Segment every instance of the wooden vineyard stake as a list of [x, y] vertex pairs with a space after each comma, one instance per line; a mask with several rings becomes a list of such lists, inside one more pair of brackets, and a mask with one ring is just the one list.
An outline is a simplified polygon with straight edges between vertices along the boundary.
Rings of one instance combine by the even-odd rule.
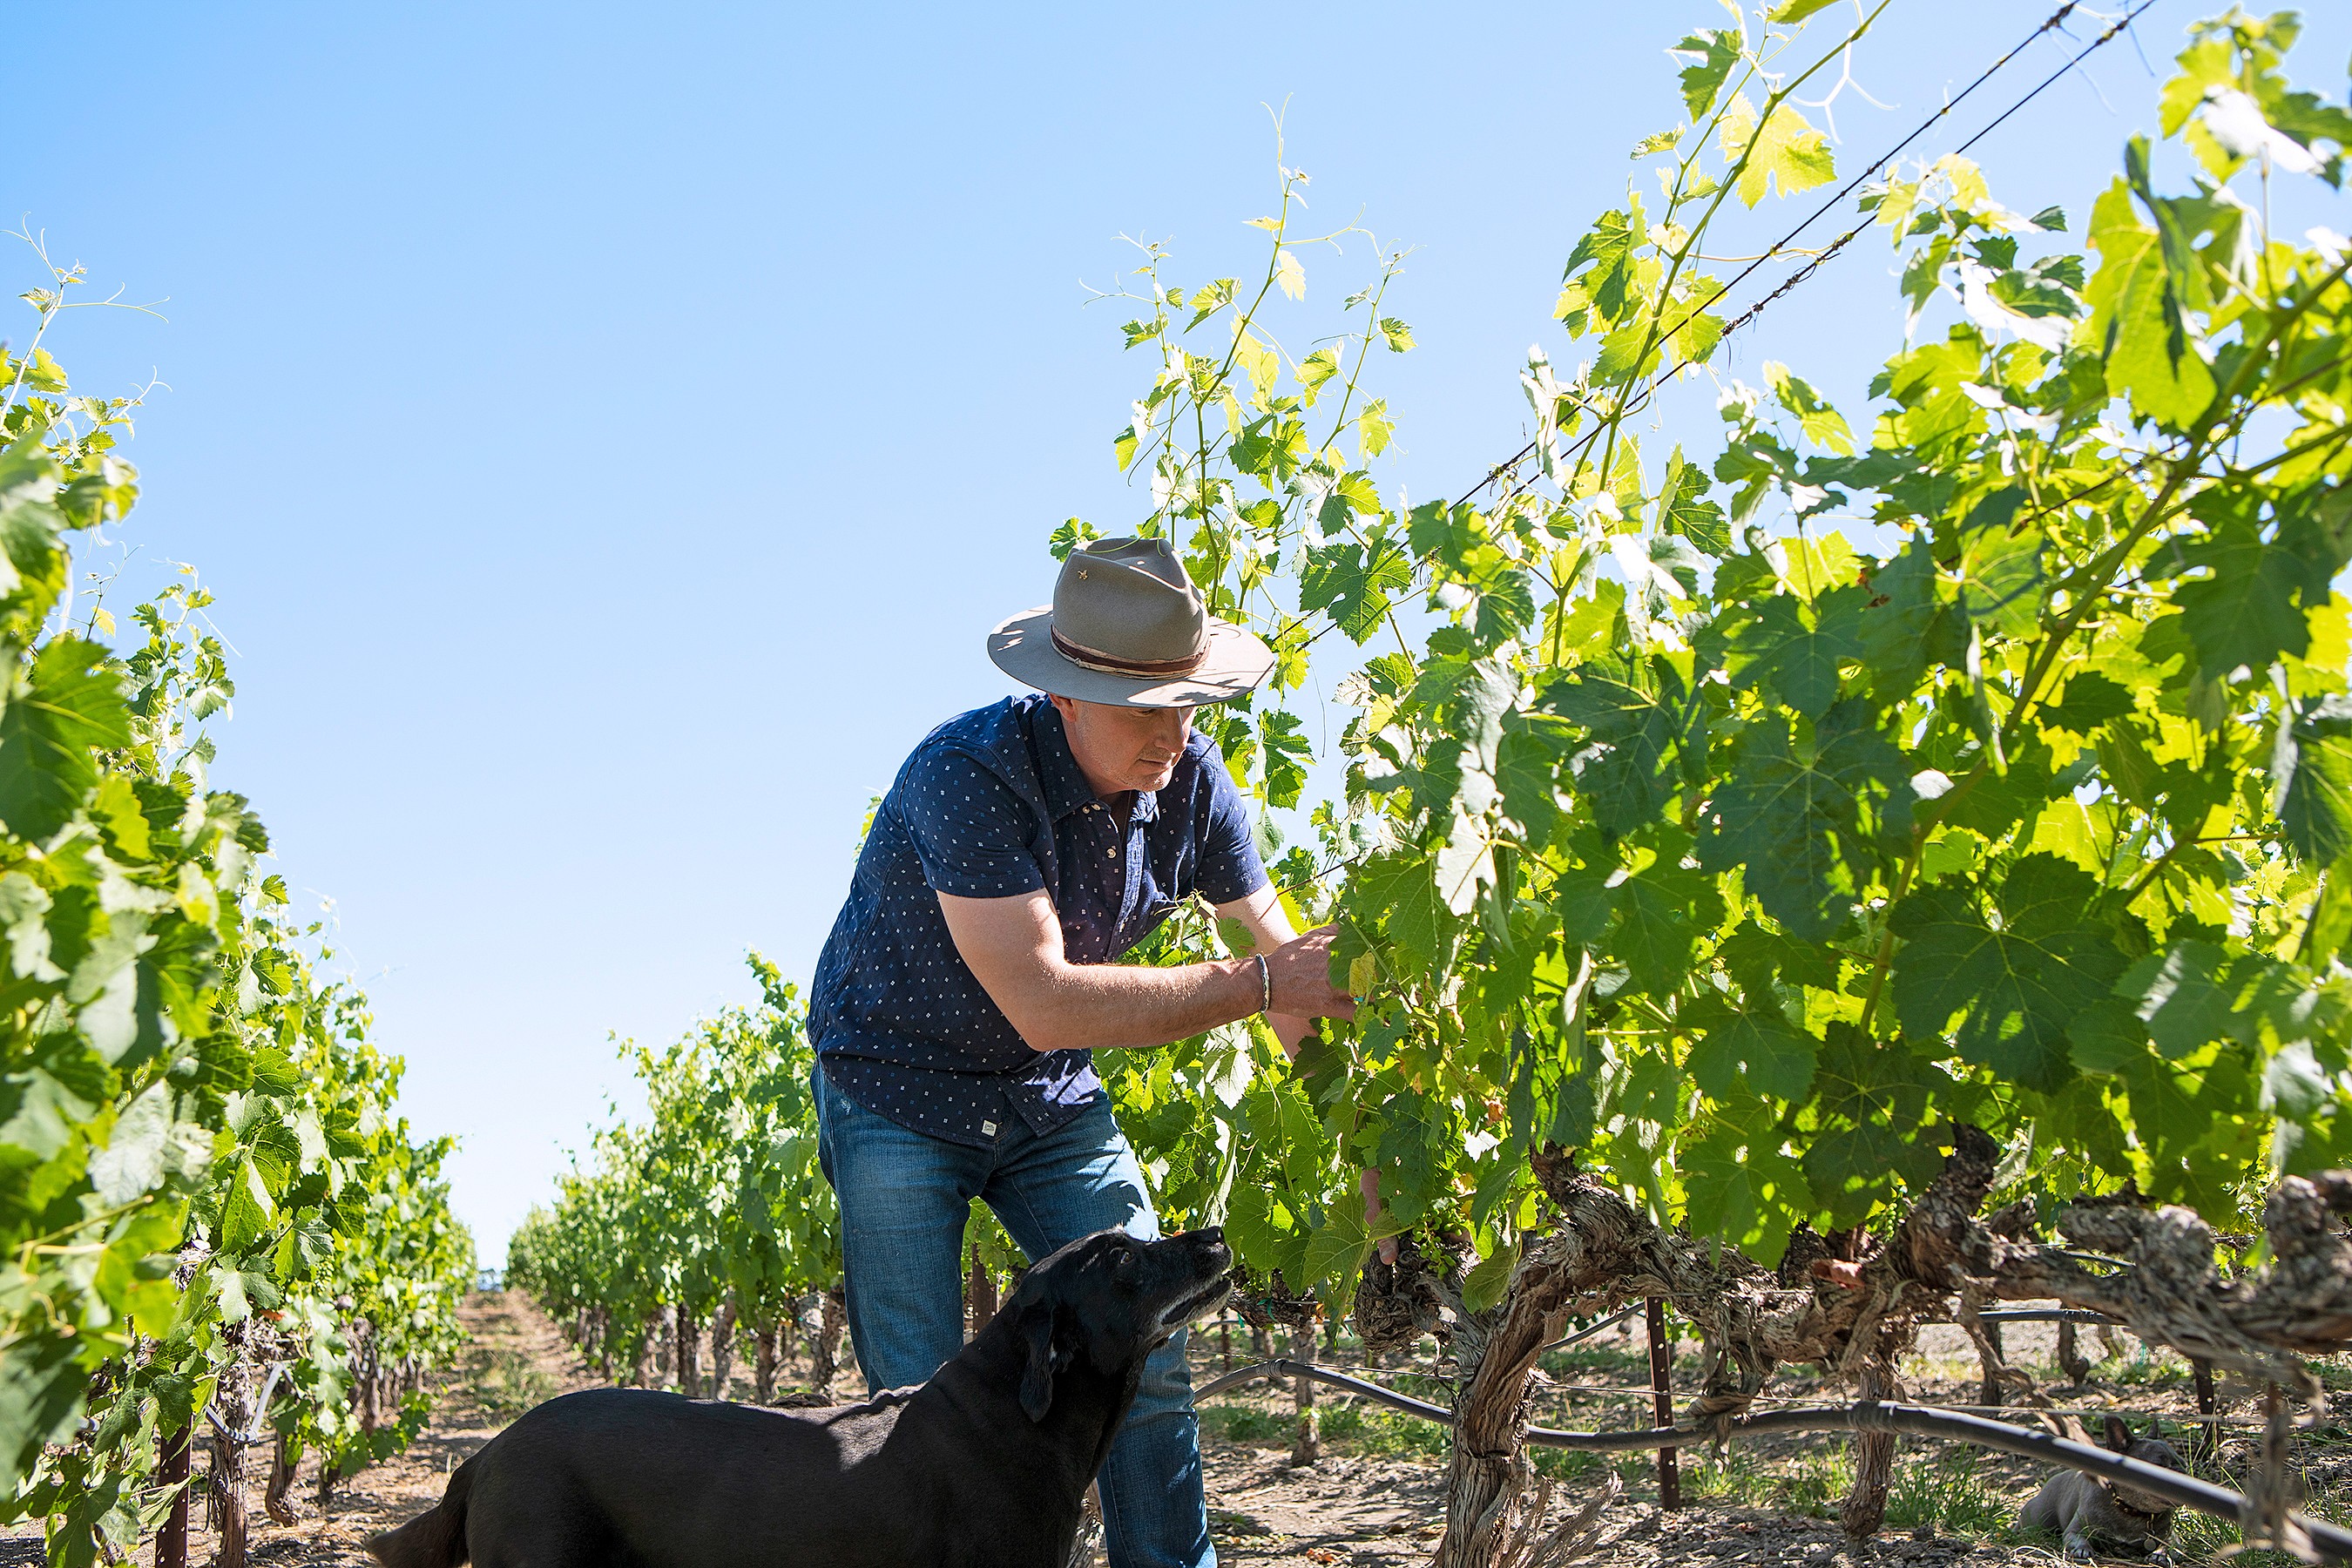
[[[2200, 1358], [2192, 1358], [2194, 1385], [2200, 1416], [2211, 1417], [2217, 1414], [2216, 1393], [2211, 1363]], [[2200, 1465], [2210, 1462], [2218, 1447], [2218, 1425], [2210, 1419], [2200, 1423], [2193, 1450], [2195, 1460]]]
[[157, 1479], [160, 1484], [179, 1486], [170, 1509], [156, 1538], [153, 1555], [154, 1568], [188, 1568], [189, 1492], [186, 1484], [191, 1471], [191, 1428], [184, 1427], [175, 1432], [165, 1432], [160, 1438], [161, 1452]]
[[[1665, 1332], [1664, 1302], [1656, 1297], [1647, 1301], [1646, 1316], [1651, 1376], [1655, 1420], [1661, 1427], [1675, 1424], [1671, 1384], [1672, 1348]], [[1657, 1472], [1661, 1509], [1676, 1510], [1680, 1505], [1677, 1451], [1670, 1447], [1657, 1450]]]

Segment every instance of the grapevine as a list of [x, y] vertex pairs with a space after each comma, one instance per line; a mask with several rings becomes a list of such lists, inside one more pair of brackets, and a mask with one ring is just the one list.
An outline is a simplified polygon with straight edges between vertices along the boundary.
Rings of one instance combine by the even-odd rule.
[[815, 1114], [809, 1079], [814, 1057], [797, 990], [756, 954], [750, 962], [763, 995], [757, 1007], [727, 1009], [662, 1051], [633, 1047], [624, 1051], [646, 1088], [650, 1111], [644, 1123], [617, 1122], [597, 1131], [589, 1164], [564, 1178], [555, 1205], [535, 1210], [509, 1244], [509, 1282], [533, 1294], [606, 1376], [637, 1386], [653, 1382], [658, 1338], [666, 1327], [671, 1382], [690, 1394], [704, 1389], [702, 1348], [709, 1346], [712, 1395], [723, 1397], [738, 1334], [753, 1345], [755, 1398], [772, 1399], [782, 1335], [802, 1327], [810, 1341], [819, 1394], [831, 1384], [842, 1329], [837, 1209], [818, 1165]]
[[[2161, 192], [2140, 139], [2087, 213], [2088, 258], [2065, 249], [2066, 213], [2011, 213], [1963, 156], [1875, 171], [1861, 209], [1897, 249], [1911, 331], [1874, 384], [1863, 433], [1792, 368], [1768, 361], [1755, 387], [1710, 368], [1727, 322], [1698, 258], [1731, 195], [1748, 207], [1835, 179], [1834, 154], [1791, 95], [1870, 26], [1807, 54], [1801, 2], [1676, 45], [1684, 122], [1637, 147], [1664, 195], [1603, 214], [1570, 256], [1555, 318], [1592, 355], [1564, 374], [1538, 349], [1524, 372], [1534, 438], [1464, 501], [1391, 502], [1377, 474], [1392, 426], [1358, 380], [1375, 344], [1409, 349], [1411, 330], [1381, 311], [1397, 261], [1346, 304], [1361, 324], [1294, 357], [1260, 314], [1306, 287], [1287, 169], [1262, 283], [1177, 287], [1148, 255], [1127, 340], [1153, 358], [1152, 385], [1114, 445], [1221, 614], [1251, 622], [1282, 656], [1269, 690], [1203, 721], [1265, 805], [1297, 805], [1307, 775], [1310, 658], [1346, 659], [1345, 790], [1278, 869], [1305, 919], [1335, 916], [1364, 1013], [1285, 1064], [1239, 1040], [1194, 1042], [1116, 1076], [1177, 1212], [1220, 1220], [1250, 1269], [1343, 1308], [1391, 1333], [1442, 1328], [1463, 1381], [1443, 1564], [1491, 1563], [1519, 1531], [1526, 1368], [1558, 1315], [1662, 1295], [1706, 1335], [1714, 1369], [1698, 1415], [1731, 1419], [1783, 1360], [1821, 1361], [1882, 1395], [1918, 1318], [2002, 1295], [2054, 1296], [2316, 1403], [2298, 1352], [2340, 1344], [2352, 1321], [2328, 1294], [2352, 1125], [2346, 1025], [2352, 753], [2342, 572], [2351, 555], [2345, 242], [2270, 233], [2258, 185], [2340, 175], [2352, 114], [2285, 79], [2294, 19], [2232, 15], [2198, 27], [2162, 97], [2161, 130], [2193, 157], [2196, 188]], [[1634, 413], [1711, 380], [1724, 430], [1712, 453], [1644, 452]], [[2267, 1231], [2273, 1258], [2218, 1291], [2214, 1231]], [[1867, 1438], [1848, 1526], [1875, 1529], [1893, 1436]], [[2103, 1278], [2038, 1238], [2050, 1224], [2132, 1266]]]
[[[116, 451], [135, 402], [76, 395], [39, 335], [23, 354], [0, 356], [0, 920], [6, 931], [0, 1113], [0, 1521], [42, 1517], [52, 1563], [79, 1564], [127, 1551], [185, 1502], [185, 1455], [209, 1448], [225, 1564], [243, 1562], [247, 1447], [268, 1444], [268, 1509], [290, 1519], [293, 1466], [316, 1451], [323, 1483], [406, 1444], [430, 1408], [425, 1378], [460, 1342], [454, 1309], [473, 1278], [471, 1241], [451, 1215], [442, 1168], [449, 1141], [415, 1139], [395, 1111], [401, 1064], [374, 1047], [365, 996], [322, 973], [333, 957], [320, 925], [292, 919], [282, 881], [258, 868], [269, 839], [243, 796], [212, 786], [209, 720], [226, 714], [235, 689], [193, 573], [131, 613], [142, 639], [121, 658], [99, 637], [117, 629], [100, 597], [75, 601], [74, 547], [132, 509], [138, 476]], [[30, 296], [47, 332], [80, 273], [57, 268]]]

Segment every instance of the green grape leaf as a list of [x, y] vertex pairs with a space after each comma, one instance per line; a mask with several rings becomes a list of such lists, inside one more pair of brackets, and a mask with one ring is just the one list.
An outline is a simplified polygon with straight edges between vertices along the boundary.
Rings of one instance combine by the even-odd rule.
[[1811, 603], [1791, 594], [1771, 594], [1731, 623], [1727, 665], [1736, 689], [1769, 689], [1797, 711], [1818, 719], [1837, 697], [1843, 665], [1862, 660], [1866, 651], [1861, 637], [1863, 613], [1870, 597], [1867, 589], [1847, 584], [1829, 589]]
[[1692, 1047], [1686, 1064], [1690, 1076], [1718, 1100], [1739, 1091], [1743, 1082], [1750, 1092], [1801, 1102], [1811, 1086], [1819, 1041], [1793, 1026], [1778, 1011], [1736, 1012], [1727, 1009], [1698, 1015], [1706, 1023], [1705, 1032]]
[[1673, 447], [1660, 494], [1660, 529], [1689, 540], [1700, 552], [1710, 556], [1724, 556], [1731, 547], [1731, 534], [1722, 507], [1706, 498], [1711, 480], [1703, 467], [1685, 462], [1680, 446]]
[[2338, 693], [2300, 705], [2276, 725], [2272, 762], [2274, 807], [2294, 850], [2311, 863], [2332, 864], [2352, 848], [2352, 698]]
[[1816, 1202], [1799, 1162], [1738, 1131], [1719, 1127], [1696, 1144], [1685, 1144], [1678, 1158], [1686, 1195], [1685, 1227], [1694, 1237], [1717, 1239], [1742, 1249], [1748, 1258], [1769, 1268], [1777, 1266], [1796, 1221], [1813, 1213]]
[[2223, 677], [2241, 666], [2263, 670], [2284, 652], [2300, 658], [2309, 647], [2309, 626], [2295, 600], [2305, 583], [2305, 563], [2287, 549], [2264, 542], [2253, 522], [2231, 518], [2205, 538], [2182, 547], [2179, 555], [2182, 570], [2204, 568], [2210, 575], [2181, 585], [2172, 594], [2184, 616], [2183, 628], [2195, 648], [2202, 669]]
[[2079, 735], [2090, 735], [2112, 720], [2123, 717], [2136, 710], [2132, 693], [2106, 676], [2094, 671], [2076, 674], [2067, 681], [2061, 702], [2042, 709], [2038, 716], [2044, 726], [2065, 730]]
[[167, 1084], [159, 1082], [151, 1086], [119, 1112], [105, 1148], [91, 1156], [90, 1177], [100, 1202], [110, 1207], [122, 1205], [162, 1184], [173, 1127], [173, 1096]]
[[2021, 487], [2008, 487], [1985, 497], [1974, 506], [1959, 529], [1959, 606], [1965, 615], [2000, 635], [2021, 635], [2032, 629], [2038, 616], [2044, 580], [2042, 560], [2042, 541], [2038, 530], [2015, 526], [2014, 519], [2027, 497]]
[[1300, 716], [1286, 710], [1266, 710], [1257, 716], [1266, 802], [1276, 809], [1286, 809], [1296, 805], [1303, 791], [1312, 757], [1312, 744], [1305, 734]]
[[1957, 1054], [2038, 1089], [2055, 1089], [2073, 1071], [2065, 1031], [2072, 1017], [2105, 996], [2124, 968], [2124, 959], [2106, 934], [2078, 921], [2096, 885], [2089, 873], [2046, 852], [2024, 856], [2010, 872], [2000, 889], [2001, 923], [1990, 924], [1961, 889], [1947, 886], [1916, 892], [1896, 907], [1889, 924], [1905, 943], [1894, 965], [1894, 995], [1906, 1032], [1922, 1038], [1949, 1031]]
[[1325, 1292], [1333, 1310], [1342, 1310], [1371, 1246], [1360, 1205], [1343, 1201], [1332, 1205], [1326, 1213], [1322, 1226], [1308, 1236], [1305, 1255], [1304, 1279], [1297, 1283], [1297, 1289], [1318, 1289], [1329, 1280], [1339, 1289]]
[[1776, 400], [1799, 421], [1801, 431], [1808, 439], [1840, 455], [1850, 456], [1854, 451], [1851, 428], [1842, 415], [1823, 399], [1811, 384], [1793, 374], [1784, 363], [1767, 360], [1762, 367], [1764, 377]]
[[1695, 121], [1706, 115], [1730, 69], [1741, 56], [1742, 36], [1735, 29], [1696, 29], [1681, 40], [1669, 53], [1697, 57], [1679, 71], [1679, 84], [1688, 111]]
[[1816, 1099], [1824, 1129], [1807, 1144], [1801, 1164], [1816, 1197], [1838, 1225], [1859, 1223], [1875, 1203], [1889, 1199], [1902, 1183], [1931, 1180], [1942, 1163], [1932, 1139], [1918, 1136], [1931, 1100], [1931, 1085], [1950, 1083], [1948, 1077], [1897, 1043], [1874, 1040], [1842, 1020], [1827, 1026], [1816, 1074]]
[[1718, 789], [1696, 851], [1702, 867], [1717, 873], [1741, 868], [1747, 889], [1792, 935], [1819, 940], [1845, 926], [1872, 870], [1864, 838], [1883, 824], [1906, 825], [1912, 795], [1902, 755], [1870, 726], [1868, 709], [1856, 698], [1836, 705], [1816, 728], [1809, 758], [1786, 717], [1762, 716], [1741, 737], [1738, 765]]
[[1629, 968], [1635, 987], [1655, 993], [1670, 992], [1687, 969], [1698, 932], [1688, 913], [1696, 878], [1681, 870], [1654, 866], [1644, 872], [1623, 879], [1611, 893], [1618, 916], [1610, 948]]
[[249, 1150], [232, 1167], [222, 1199], [216, 1247], [218, 1256], [232, 1257], [247, 1252], [273, 1224], [277, 1216], [277, 1206], [257, 1155]]
[[1307, 549], [1307, 565], [1300, 577], [1299, 604], [1302, 613], [1325, 609], [1352, 641], [1361, 644], [1381, 627], [1391, 606], [1393, 592], [1411, 585], [1411, 559], [1395, 542], [1376, 535], [1368, 547], [1348, 541]]
[[0, 1077], [0, 1169], [16, 1169], [53, 1159], [73, 1141], [77, 1128], [89, 1120], [98, 1109], [95, 1098], [78, 1091], [43, 1066], [29, 1065]]
[[47, 642], [0, 715], [0, 824], [26, 839], [46, 839], [68, 820], [98, 780], [95, 752], [129, 744], [128, 714], [120, 678], [104, 646], [66, 635]]
[[[2102, 258], [2084, 293], [2094, 310], [2085, 331], [2104, 358], [2109, 389], [2116, 395], [2129, 398], [2136, 410], [2177, 428], [2185, 428], [2209, 406], [2216, 391], [2211, 371], [2189, 334], [2187, 316], [2158, 233], [2139, 220], [2126, 180], [2118, 176], [2095, 204], [2087, 238]], [[2145, 160], [2145, 141], [2133, 139]]]
[[12, 1498], [40, 1459], [46, 1446], [68, 1442], [82, 1420], [89, 1371], [78, 1364], [75, 1341], [53, 1334], [32, 1334], [11, 1345], [9, 1355], [0, 1358], [0, 1483]]
[[1744, 92], [1736, 95], [1719, 121], [1723, 156], [1740, 164], [1736, 187], [1742, 204], [1754, 208], [1765, 196], [1769, 180], [1784, 198], [1820, 186], [1835, 177], [1834, 158], [1826, 138], [1786, 100], [1773, 108], [1759, 128], [1757, 109]]
[[1518, 1245], [1515, 1238], [1502, 1241], [1465, 1277], [1463, 1286], [1464, 1305], [1472, 1311], [1485, 1311], [1502, 1301], [1518, 1261]]

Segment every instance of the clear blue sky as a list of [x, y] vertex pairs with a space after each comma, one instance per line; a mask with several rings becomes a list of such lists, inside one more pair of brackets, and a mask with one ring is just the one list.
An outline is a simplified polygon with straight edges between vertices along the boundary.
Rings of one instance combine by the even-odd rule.
[[[1631, 141], [1679, 117], [1663, 47], [1722, 13], [1705, 0], [1652, 5], [1033, 7], [141, 5], [53, 9], [17, 35], [11, 166], [0, 208], [168, 318], [82, 311], [52, 342], [85, 392], [163, 378], [132, 445], [146, 498], [126, 531], [145, 562], [193, 561], [217, 593], [241, 689], [214, 777], [255, 798], [290, 886], [333, 900], [342, 957], [373, 993], [383, 1041], [409, 1059], [407, 1110], [420, 1130], [460, 1133], [456, 1200], [489, 1260], [611, 1095], [630, 1098], [606, 1034], [660, 1039], [751, 990], [740, 954], [755, 947], [805, 977], [839, 901], [861, 813], [927, 727], [1008, 690], [982, 651], [986, 626], [1047, 594], [1046, 532], [1074, 512], [1114, 532], [1146, 510], [1111, 468], [1108, 438], [1149, 371], [1118, 351], [1117, 308], [1081, 303], [1128, 263], [1120, 232], [1171, 238], [1191, 279], [1249, 266], [1275, 184], [1267, 104], [1287, 104], [1288, 161], [1312, 174], [1315, 217], [1418, 247], [1393, 301], [1422, 346], [1378, 366], [1401, 427], [1393, 477], [1422, 499], [1458, 490], [1523, 438], [1517, 370], [1530, 342], [1574, 360], [1548, 315], [1566, 252], [1594, 213], [1621, 200]], [[2128, 132], [2153, 129], [2155, 77], [2119, 38], [1979, 150], [2008, 205], [2086, 212]], [[1854, 69], [1885, 112], [1849, 94], [1837, 107], [1842, 173], [1875, 154], [2047, 14], [2040, 0], [1897, 1]], [[1728, 374], [1783, 358], [1848, 400], [1901, 334], [1886, 247], [1874, 238], [1784, 303], [1726, 355]], [[2053, 35], [1916, 150], [1945, 152], [2065, 58]], [[2316, 5], [2294, 74], [2340, 97], [2352, 14]], [[2160, 0], [2137, 31], [2159, 72], [2202, 2]], [[2352, 224], [2324, 192], [2282, 204], [2283, 226]], [[1310, 303], [1329, 301], [1360, 252], [1307, 258]], [[0, 279], [39, 279], [26, 253]]]

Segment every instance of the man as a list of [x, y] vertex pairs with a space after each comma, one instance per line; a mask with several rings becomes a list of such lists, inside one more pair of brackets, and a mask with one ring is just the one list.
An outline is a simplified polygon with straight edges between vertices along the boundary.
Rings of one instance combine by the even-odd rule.
[[[877, 811], [845, 903], [819, 961], [811, 1004], [822, 1164], [839, 1198], [850, 1331], [871, 1389], [922, 1383], [961, 1348], [961, 1241], [971, 1199], [982, 1198], [1031, 1258], [1111, 1226], [1149, 1239], [1159, 1232], [1136, 1158], [1117, 1125], [1090, 1058], [1094, 1047], [1153, 1047], [1262, 1013], [1288, 1049], [1322, 1016], [1351, 1017], [1353, 1000], [1330, 983], [1328, 929], [1296, 938], [1254, 847], [1248, 810], [1213, 746], [1189, 727], [1193, 708], [1246, 693], [1272, 669], [1272, 652], [1243, 628], [1213, 620], [1166, 541], [1099, 541], [1070, 555], [1050, 605], [1011, 617], [990, 637], [991, 658], [1039, 692], [950, 719], [917, 747]], [[1106, 1536], [1115, 1568], [1200, 1568], [1213, 1563], [1182, 1334], [1149, 1362], [1136, 1403], [1100, 1473]], [[1257, 944], [1251, 957], [1161, 968], [1112, 963], [1194, 895], [1244, 926]]]

